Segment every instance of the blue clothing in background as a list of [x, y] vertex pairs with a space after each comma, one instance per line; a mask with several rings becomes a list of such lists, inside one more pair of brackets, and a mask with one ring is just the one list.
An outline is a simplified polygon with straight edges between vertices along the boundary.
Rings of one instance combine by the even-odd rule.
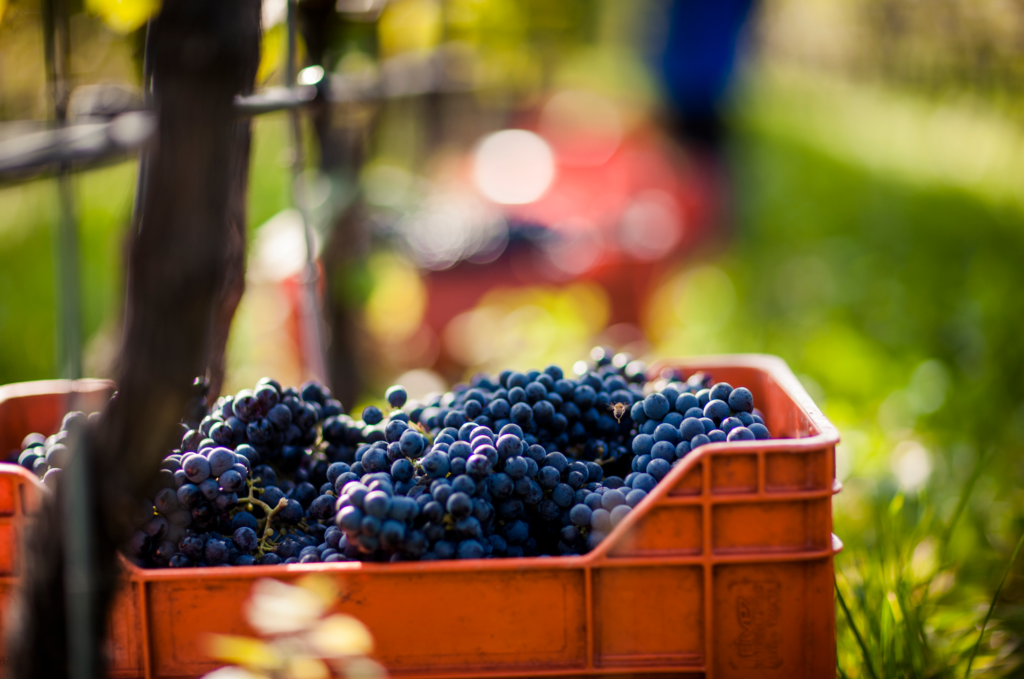
[[664, 50], [657, 58], [657, 69], [675, 116], [698, 126], [717, 121], [719, 105], [726, 94], [736, 62], [740, 33], [753, 5], [753, 0], [674, 0], [670, 9], [668, 34]]

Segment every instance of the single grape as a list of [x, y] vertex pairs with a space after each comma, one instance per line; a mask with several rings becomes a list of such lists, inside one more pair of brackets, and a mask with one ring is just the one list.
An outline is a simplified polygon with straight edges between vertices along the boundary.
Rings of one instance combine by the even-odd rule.
[[592, 509], [585, 504], [577, 504], [570, 509], [570, 520], [576, 525], [580, 527], [587, 527], [591, 525]]
[[713, 421], [716, 425], [724, 419], [730, 416], [731, 412], [727, 403], [718, 399], [712, 399], [704, 407], [703, 413], [705, 417]]
[[747, 428], [753, 433], [756, 440], [766, 440], [770, 438], [770, 433], [766, 426], [762, 423], [755, 422]]
[[236, 547], [242, 552], [250, 552], [256, 549], [258, 545], [258, 539], [255, 532], [251, 527], [243, 526], [236, 529], [232, 535], [232, 539]]
[[383, 419], [383, 413], [378, 407], [370, 405], [363, 409], [362, 418], [365, 423], [369, 425], [375, 425], [380, 423]]
[[[745, 427], [740, 426], [732, 429], [729, 433], [727, 439], [729, 441], [744, 441], [755, 440], [756, 436], [754, 432], [750, 429]], [[751, 426], [757, 426], [756, 424]]]
[[629, 513], [631, 509], [631, 506], [627, 504], [623, 504], [617, 506], [610, 511], [610, 521], [613, 527], [618, 525]]

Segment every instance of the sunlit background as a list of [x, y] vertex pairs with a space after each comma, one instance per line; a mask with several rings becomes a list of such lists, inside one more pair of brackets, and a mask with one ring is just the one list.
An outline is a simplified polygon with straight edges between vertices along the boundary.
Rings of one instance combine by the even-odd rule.
[[[349, 82], [389, 74], [393, 97], [341, 106], [334, 119], [365, 143], [365, 159], [355, 173], [320, 172], [313, 132], [307, 129], [308, 168], [294, 181], [287, 117], [256, 119], [248, 206], [250, 242], [247, 288], [230, 340], [227, 392], [251, 385], [264, 374], [294, 384], [307, 377], [299, 319], [305, 247], [302, 219], [292, 203], [293, 181], [301, 184], [324, 257], [327, 304], [355, 310], [348, 345], [359, 370], [352, 409], [376, 401], [396, 380], [421, 395], [482, 371], [572, 364], [599, 343], [648, 359], [702, 353], [769, 352], [784, 357], [844, 436], [835, 461], [845, 490], [834, 501], [836, 532], [847, 545], [836, 561], [839, 592], [850, 613], [838, 608], [839, 673], [848, 677], [962, 676], [999, 582], [1010, 567], [972, 668], [978, 676], [1019, 676], [1024, 618], [1024, 564], [1008, 565], [1024, 524], [1024, 7], [1008, 0], [773, 0], [721, 3], [723, 17], [684, 0], [340, 0], [326, 62], [299, 75], [302, 82]], [[0, 383], [54, 377], [56, 183], [41, 180], [0, 189]], [[76, 176], [82, 263], [81, 287], [87, 375], [109, 376], [119, 332], [124, 247], [136, 173], [134, 162], [123, 162]], [[72, 4], [72, 74], [77, 86], [118, 83], [137, 96], [145, 5], [89, 0]], [[0, 120], [47, 118], [40, 11], [37, 0], [0, 0]], [[695, 131], [679, 122], [690, 103], [665, 82], [689, 78], [664, 66], [671, 45], [695, 36], [673, 34], [673, 13], [719, 26], [717, 43], [694, 43], [686, 68], [699, 72], [701, 54], [736, 65], [713, 98], [723, 113]], [[281, 80], [284, 2], [265, 0], [262, 84]], [[363, 235], [339, 241], [336, 224], [340, 213], [358, 214]]]

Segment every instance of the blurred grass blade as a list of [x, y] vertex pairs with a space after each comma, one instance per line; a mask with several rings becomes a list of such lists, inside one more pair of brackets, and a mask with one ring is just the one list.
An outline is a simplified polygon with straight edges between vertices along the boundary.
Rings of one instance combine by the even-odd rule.
[[839, 588], [837, 579], [834, 576], [835, 591], [841, 607], [854, 634], [862, 653], [866, 665], [870, 674], [873, 679], [878, 679], [878, 675], [875, 671], [871, 658], [859, 629], [853, 619]]
[[988, 453], [986, 448], [979, 457], [961, 494], [953, 514], [943, 532], [939, 548], [938, 568], [942, 567], [946, 560], [948, 546], [954, 529], [966, 508], [967, 503], [980, 476], [985, 467], [985, 463]]
[[977, 640], [971, 652], [964, 677], [969, 679], [972, 665], [975, 657], [982, 641], [985, 629], [994, 609], [1002, 588], [1010, 573], [1013, 565], [1021, 548], [1024, 543], [1024, 535], [1022, 535], [1017, 544], [1011, 556], [1001, 580], [993, 595], [991, 602], [979, 632]]

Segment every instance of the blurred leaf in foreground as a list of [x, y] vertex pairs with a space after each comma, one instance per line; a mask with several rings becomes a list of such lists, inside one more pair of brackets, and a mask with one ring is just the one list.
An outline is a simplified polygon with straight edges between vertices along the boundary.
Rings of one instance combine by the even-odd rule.
[[[125, 34], [133, 31], [145, 24], [148, 19], [160, 9], [161, 4], [159, 0], [86, 0], [86, 9], [90, 12], [99, 16], [109, 28], [119, 33]], [[3, 4], [4, 0], [0, 0], [0, 15], [2, 15]]]
[[388, 676], [385, 668], [365, 655], [373, 650], [373, 640], [369, 631], [360, 621], [349, 615], [330, 612], [340, 592], [335, 581], [322, 575], [309, 575], [290, 583], [269, 579], [257, 580], [243, 609], [247, 621], [263, 638], [255, 638], [230, 635], [211, 635], [207, 640], [208, 654], [215, 659], [233, 664], [206, 675], [205, 679], [254, 679], [268, 677], [279, 679], [325, 679], [338, 675], [356, 679], [376, 679]]

